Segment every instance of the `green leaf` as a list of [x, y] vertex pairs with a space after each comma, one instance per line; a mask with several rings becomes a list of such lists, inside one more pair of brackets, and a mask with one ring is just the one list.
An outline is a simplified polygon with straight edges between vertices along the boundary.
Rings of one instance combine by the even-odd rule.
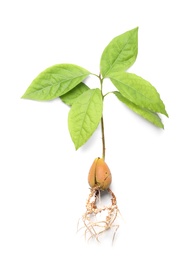
[[59, 64], [48, 68], [38, 75], [32, 82], [22, 97], [23, 98], [35, 100], [51, 100], [60, 96], [66, 93], [72, 89], [76, 86], [87, 77], [90, 73], [90, 72], [83, 68], [76, 65], [70, 64]]
[[146, 109], [144, 109], [136, 105], [121, 95], [121, 93], [117, 91], [113, 92], [120, 101], [122, 102], [133, 111], [141, 116], [147, 120], [152, 123], [156, 126], [162, 128], [164, 128], [164, 126], [160, 118], [157, 114]]
[[69, 112], [68, 121], [68, 125], [70, 134], [73, 141], [76, 149], [80, 147], [89, 139], [96, 129], [101, 119], [102, 115], [102, 109], [103, 105], [102, 101], [102, 97], [100, 89], [96, 88], [97, 89], [92, 89], [88, 90], [78, 97], [73, 104]]
[[100, 66], [101, 73], [103, 77], [107, 77], [110, 73], [120, 71], [124, 71], [131, 67], [132, 65], [135, 61], [137, 57], [138, 49], [138, 28], [135, 28], [122, 34], [114, 38], [107, 46], [104, 50], [101, 57]]
[[88, 90], [89, 90], [89, 87], [85, 84], [82, 82], [80, 83], [74, 88], [65, 94], [61, 96], [60, 97], [61, 100], [66, 104], [70, 106], [72, 105], [77, 98], [78, 97], [83, 93]]
[[133, 103], [141, 107], [141, 108], [145, 108], [153, 112], [161, 113], [167, 116], [168, 116], [167, 112], [166, 112], [164, 103], [163, 102], [160, 98], [160, 96], [156, 89], [147, 81], [137, 75], [125, 72], [116, 72], [118, 73], [114, 73], [109, 76], [112, 82], [115, 86], [120, 92], [123, 96]]

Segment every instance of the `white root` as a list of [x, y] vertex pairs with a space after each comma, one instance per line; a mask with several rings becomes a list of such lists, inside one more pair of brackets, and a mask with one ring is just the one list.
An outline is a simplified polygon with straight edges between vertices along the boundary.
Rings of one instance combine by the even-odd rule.
[[[86, 204], [86, 212], [83, 214], [82, 219], [84, 226], [79, 229], [79, 230], [84, 228], [85, 229], [84, 236], [85, 234], [85, 239], [89, 240], [94, 239], [99, 242], [99, 236], [104, 233], [104, 232], [113, 228], [115, 228], [115, 230], [113, 234], [112, 243], [114, 242], [115, 235], [120, 225], [116, 225], [115, 222], [118, 212], [119, 212], [117, 204], [116, 198], [113, 192], [108, 188], [107, 191], [111, 196], [111, 205], [107, 206], [100, 206], [100, 189], [96, 187], [97, 188], [92, 188], [87, 201]], [[101, 219], [102, 215], [104, 217]]]

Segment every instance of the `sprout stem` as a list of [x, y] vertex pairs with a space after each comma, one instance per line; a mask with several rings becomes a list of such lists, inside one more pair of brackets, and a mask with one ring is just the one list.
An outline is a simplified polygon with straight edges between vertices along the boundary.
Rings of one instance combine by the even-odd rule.
[[105, 145], [105, 141], [104, 126], [104, 120], [102, 115], [101, 120], [101, 125], [102, 139], [102, 157], [105, 162], [105, 148], [106, 150]]
[[[101, 125], [102, 141], [102, 157], [105, 162], [105, 151], [106, 149], [105, 144], [105, 140], [104, 125], [104, 120], [103, 115], [102, 113], [101, 121]], [[102, 92], [103, 88], [103, 80], [101, 76], [101, 74], [99, 74], [99, 77], [101, 89], [101, 93], [103, 102], [104, 102], [104, 98], [103, 91]]]

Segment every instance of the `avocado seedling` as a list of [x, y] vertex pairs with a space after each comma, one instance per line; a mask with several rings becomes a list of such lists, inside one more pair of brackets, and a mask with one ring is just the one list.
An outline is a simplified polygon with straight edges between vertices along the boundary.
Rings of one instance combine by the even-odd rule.
[[[95, 239], [99, 242], [99, 237], [107, 231], [115, 227], [113, 240], [118, 227], [115, 223], [116, 218], [119, 211], [115, 194], [111, 191], [110, 186], [112, 179], [111, 171], [105, 160], [105, 137], [103, 111], [104, 100], [107, 95], [115, 95], [118, 100], [126, 105], [131, 110], [139, 115], [157, 127], [164, 128], [162, 121], [159, 114], [168, 115], [166, 111], [165, 106], [154, 86], [148, 81], [135, 74], [126, 71], [133, 65], [137, 57], [138, 51], [138, 28], [134, 28], [116, 37], [107, 45], [102, 54], [100, 60], [100, 74], [93, 73], [86, 69], [77, 65], [71, 64], [57, 64], [46, 69], [35, 78], [27, 89], [22, 98], [41, 101], [52, 100], [56, 98], [60, 98], [62, 102], [69, 106], [68, 123], [68, 129], [76, 150], [85, 144], [99, 126], [101, 127], [102, 145], [102, 152], [100, 157], [96, 156], [90, 168], [88, 176], [88, 182], [90, 186], [90, 192], [86, 204], [86, 210], [82, 217], [83, 226], [85, 229], [85, 236], [89, 239]], [[99, 88], [93, 88], [85, 83], [88, 76], [97, 77], [99, 81]], [[101, 192], [105, 192], [110, 196], [111, 200], [110, 205], [104, 206], [100, 206]], [[111, 82], [115, 87], [116, 91], [105, 92], [105, 78], [109, 78]], [[102, 213], [107, 213], [102, 220], [96, 217]]]

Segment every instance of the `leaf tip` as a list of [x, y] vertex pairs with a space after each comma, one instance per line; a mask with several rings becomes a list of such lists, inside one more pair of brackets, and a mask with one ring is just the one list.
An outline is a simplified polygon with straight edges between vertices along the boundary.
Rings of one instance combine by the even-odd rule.
[[75, 144], [74, 143], [75, 149], [76, 152], [80, 147], [79, 145]]
[[169, 118], [169, 116], [166, 110], [164, 108], [164, 113], [163, 114], [167, 117]]
[[138, 34], [139, 28], [137, 25], [136, 27], [132, 29], [132, 31], [136, 31], [137, 35]]

